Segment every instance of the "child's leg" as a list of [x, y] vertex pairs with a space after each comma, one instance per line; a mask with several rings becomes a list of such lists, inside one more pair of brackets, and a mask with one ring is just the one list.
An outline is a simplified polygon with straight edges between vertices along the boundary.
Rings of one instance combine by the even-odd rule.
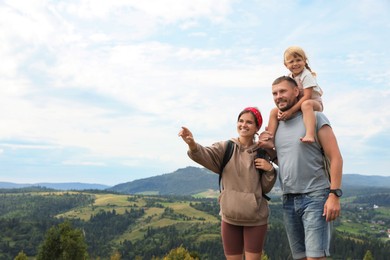
[[313, 100], [307, 100], [302, 103], [301, 108], [303, 115], [303, 120], [305, 125], [306, 131], [306, 132], [305, 136], [301, 138], [301, 141], [307, 143], [314, 143], [315, 141], [315, 130], [316, 120], [315, 116], [314, 111], [322, 111], [322, 105], [320, 102]]

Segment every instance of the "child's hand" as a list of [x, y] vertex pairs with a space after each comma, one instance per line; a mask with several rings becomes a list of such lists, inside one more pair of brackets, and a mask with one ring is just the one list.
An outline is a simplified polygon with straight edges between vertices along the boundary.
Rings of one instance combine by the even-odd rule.
[[278, 120], [283, 121], [288, 120], [292, 115], [292, 114], [291, 110], [289, 110], [282, 112], [283, 111], [279, 111], [278, 114]]
[[284, 112], [283, 112], [279, 110], [278, 112], [278, 116], [277, 117], [279, 121], [281, 121], [285, 120], [285, 117]]
[[283, 121], [285, 120], [284, 112], [280, 111], [278, 113], [278, 120]]

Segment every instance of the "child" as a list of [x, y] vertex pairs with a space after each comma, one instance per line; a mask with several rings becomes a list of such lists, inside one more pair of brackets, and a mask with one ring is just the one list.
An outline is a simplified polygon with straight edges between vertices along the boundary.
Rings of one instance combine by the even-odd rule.
[[297, 46], [290, 46], [284, 53], [284, 65], [292, 72], [288, 75], [295, 79], [300, 89], [299, 101], [292, 107], [285, 111], [280, 111], [276, 108], [272, 109], [270, 116], [268, 127], [268, 131], [274, 136], [278, 125], [278, 120], [285, 120], [291, 117], [295, 113], [300, 110], [302, 111], [306, 131], [306, 135], [300, 138], [301, 141], [305, 143], [311, 143], [315, 142], [315, 125], [316, 123], [314, 111], [323, 111], [323, 106], [321, 97], [323, 93], [321, 89], [318, 85], [315, 78], [316, 74], [312, 71], [308, 65], [308, 59], [303, 49]]

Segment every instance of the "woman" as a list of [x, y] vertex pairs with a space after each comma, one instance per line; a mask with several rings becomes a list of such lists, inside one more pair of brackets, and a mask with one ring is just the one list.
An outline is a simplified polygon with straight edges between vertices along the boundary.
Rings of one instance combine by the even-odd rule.
[[223, 141], [215, 143], [211, 146], [205, 147], [195, 142], [195, 140], [189, 128], [183, 127], [179, 134], [188, 145], [189, 149], [188, 154], [191, 159], [208, 169], [214, 172], [222, 175], [222, 191], [219, 197], [220, 209], [220, 215], [222, 216], [221, 229], [222, 239], [225, 255], [228, 260], [242, 260], [245, 253], [245, 260], [254, 260], [261, 259], [262, 252], [266, 234], [268, 222], [269, 210], [267, 200], [261, 195], [269, 192], [272, 188], [275, 182], [276, 178], [275, 170], [267, 154], [266, 159], [256, 158], [258, 146], [255, 140], [255, 136], [259, 130], [262, 124], [262, 116], [258, 109], [254, 107], [249, 107], [242, 110], [238, 117], [237, 126], [238, 138], [232, 138], [234, 145], [234, 150], [231, 158], [220, 174], [220, 170], [227, 145], [227, 141]]

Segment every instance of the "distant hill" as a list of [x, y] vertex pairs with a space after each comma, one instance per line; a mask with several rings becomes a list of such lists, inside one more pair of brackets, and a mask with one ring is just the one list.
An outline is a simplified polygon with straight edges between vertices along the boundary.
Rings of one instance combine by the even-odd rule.
[[[111, 186], [99, 184], [93, 184], [73, 182], [65, 183], [47, 183], [21, 184], [6, 182], [0, 182], [0, 189], [8, 189], [32, 187], [43, 187], [58, 190], [104, 190], [127, 194], [145, 194], [168, 195], [192, 195], [211, 190], [218, 191], [218, 175], [204, 168], [194, 167], [185, 167], [177, 170], [173, 172], [142, 179], [132, 181]], [[361, 188], [369, 189], [373, 187], [380, 188], [390, 188], [390, 176], [372, 176], [356, 174], [343, 174], [343, 189], [356, 189], [361, 190]], [[273, 192], [278, 193], [279, 183], [277, 180]]]
[[372, 175], [368, 176], [369, 175], [351, 174], [344, 174], [343, 177], [343, 186], [364, 187], [383, 187], [390, 188], [390, 177], [388, 176], [376, 176]]
[[218, 190], [218, 175], [209, 171], [208, 169], [193, 167], [188, 167], [179, 169], [172, 173], [165, 174], [143, 179], [136, 180], [134, 181], [116, 185], [108, 189], [110, 191], [129, 194], [148, 194], [171, 195], [191, 195], [206, 191], [210, 189], [214, 190]]
[[30, 187], [38, 187], [36, 186], [43, 187], [58, 190], [104, 190], [110, 187], [111, 186], [99, 184], [92, 184], [75, 182], [65, 183], [46, 183], [24, 184], [20, 184], [8, 182], [0, 182], [0, 188], [5, 189], [23, 188]]
[[[174, 172], [156, 176], [116, 185], [106, 190], [128, 194], [137, 194], [182, 195], [191, 195], [210, 190], [218, 190], [218, 175], [207, 170], [207, 169], [195, 167], [188, 167], [179, 169]], [[355, 174], [343, 174], [343, 188], [362, 188], [377, 187], [390, 188], [390, 176], [370, 176]], [[275, 188], [279, 187], [279, 183], [277, 180]]]

